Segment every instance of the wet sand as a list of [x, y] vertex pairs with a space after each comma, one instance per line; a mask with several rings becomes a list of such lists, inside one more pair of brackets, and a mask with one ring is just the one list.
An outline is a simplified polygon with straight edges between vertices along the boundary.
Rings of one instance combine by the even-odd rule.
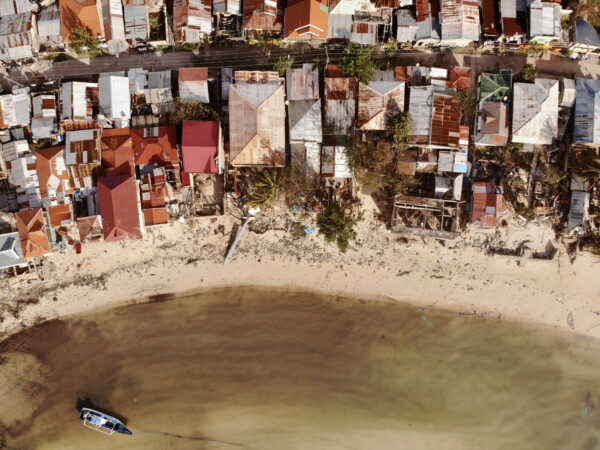
[[[600, 342], [563, 330], [528, 326], [507, 321], [469, 317], [383, 301], [367, 301], [293, 291], [245, 288], [216, 290], [187, 298], [160, 297], [158, 301], [122, 307], [34, 326], [2, 343], [0, 374], [0, 418], [4, 444], [10, 448], [81, 449], [249, 448], [256, 449], [364, 449], [476, 449], [588, 449], [600, 448], [600, 417], [597, 404], [600, 400]], [[85, 403], [123, 417], [134, 432], [134, 436], [108, 436], [83, 428], [76, 409]]]

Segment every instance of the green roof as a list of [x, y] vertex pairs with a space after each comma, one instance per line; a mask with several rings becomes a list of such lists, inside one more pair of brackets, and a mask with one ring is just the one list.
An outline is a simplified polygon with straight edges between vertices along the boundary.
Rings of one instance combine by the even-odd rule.
[[495, 101], [502, 102], [505, 96], [510, 100], [510, 93], [512, 86], [512, 70], [501, 70], [499, 74], [483, 73], [480, 76], [480, 102], [489, 101]]

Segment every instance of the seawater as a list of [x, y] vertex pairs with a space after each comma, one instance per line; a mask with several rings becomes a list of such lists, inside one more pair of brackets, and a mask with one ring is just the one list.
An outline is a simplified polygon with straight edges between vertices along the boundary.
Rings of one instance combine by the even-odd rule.
[[[9, 448], [82, 449], [244, 448], [263, 449], [600, 449], [600, 377], [599, 342], [566, 331], [420, 308], [392, 302], [356, 299], [287, 290], [242, 288], [217, 290], [180, 298], [159, 297], [151, 301], [35, 326], [3, 343], [0, 363], [0, 422], [3, 444]], [[133, 429], [133, 436], [106, 436], [82, 427], [77, 410], [86, 404], [120, 416]]]

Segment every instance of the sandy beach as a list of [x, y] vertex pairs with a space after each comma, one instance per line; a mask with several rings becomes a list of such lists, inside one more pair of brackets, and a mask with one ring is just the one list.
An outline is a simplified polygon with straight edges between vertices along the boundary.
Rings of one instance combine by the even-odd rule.
[[[229, 264], [222, 264], [233, 229], [241, 221], [229, 214], [215, 218], [199, 218], [147, 230], [144, 239], [119, 243], [84, 243], [82, 254], [76, 254], [73, 248], [48, 256], [45, 266], [47, 281], [19, 285], [3, 284], [1, 294], [4, 299], [0, 332], [6, 336], [34, 323], [161, 296], [226, 286], [288, 286], [369, 298], [380, 297], [467, 314], [474, 314], [566, 328], [585, 335], [600, 337], [600, 285], [597, 281], [600, 270], [597, 258], [581, 252], [571, 264], [561, 242], [553, 242], [559, 251], [553, 261], [518, 264], [516, 260], [486, 256], [483, 249], [486, 241], [513, 248], [523, 241], [533, 250], [542, 251], [555, 237], [547, 222], [527, 223], [508, 217], [509, 227], [494, 230], [468, 229], [456, 240], [447, 242], [414, 240], [405, 241], [386, 229], [371, 198], [363, 196], [365, 219], [358, 224], [358, 238], [346, 254], [341, 254], [333, 244], [328, 244], [315, 232], [305, 238], [293, 239], [283, 219], [271, 220], [268, 232], [246, 232]], [[298, 213], [294, 219], [306, 225], [311, 225], [311, 218]], [[265, 226], [262, 218], [255, 226], [258, 231]], [[270, 217], [283, 217], [276, 212]]]

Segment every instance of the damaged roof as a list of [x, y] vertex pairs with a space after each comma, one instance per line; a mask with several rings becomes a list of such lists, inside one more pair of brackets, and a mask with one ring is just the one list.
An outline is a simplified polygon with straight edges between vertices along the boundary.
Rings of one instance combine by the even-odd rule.
[[285, 162], [285, 96], [284, 87], [278, 82], [246, 82], [241, 83], [237, 82], [229, 87], [230, 160], [232, 165], [243, 166], [261, 165], [266, 166], [283, 166]]
[[358, 126], [364, 130], [385, 130], [388, 125], [391, 118], [397, 114], [404, 110], [405, 82], [395, 81], [395, 71], [378, 71], [368, 85], [359, 84], [358, 112]]
[[512, 141], [517, 143], [548, 145], [557, 137], [558, 127], [559, 82], [556, 80], [537, 78], [534, 83], [514, 83], [514, 95], [512, 132], [513, 134]]
[[479, 6], [477, 1], [469, 0], [441, 0], [442, 16], [441, 24], [442, 26], [442, 40], [459, 40], [461, 39], [474, 41], [478, 41], [480, 36]]
[[180, 68], [178, 76], [179, 90], [179, 97], [184, 101], [192, 100], [204, 103], [209, 103], [208, 78], [208, 68], [204, 67], [192, 67], [188, 68]]

